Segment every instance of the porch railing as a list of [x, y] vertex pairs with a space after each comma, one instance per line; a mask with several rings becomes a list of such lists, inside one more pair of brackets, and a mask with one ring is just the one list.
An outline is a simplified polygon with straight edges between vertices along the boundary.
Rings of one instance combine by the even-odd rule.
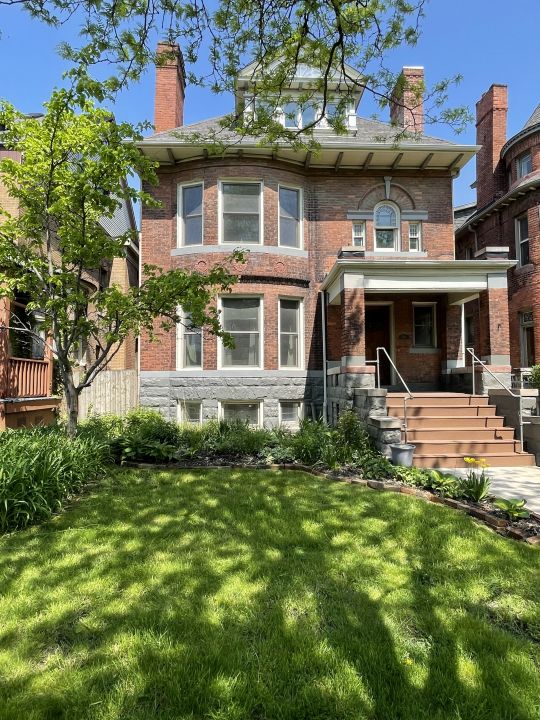
[[383, 352], [406, 390], [407, 394], [403, 399], [404, 419], [402, 426], [402, 430], [404, 438], [404, 442], [407, 443], [408, 422], [407, 411], [407, 401], [415, 398], [414, 397], [387, 350], [383, 347], [376, 347], [376, 360], [372, 361], [368, 361], [368, 363], [374, 363], [376, 366], [377, 388], [381, 388], [380, 371], [380, 356]]
[[524, 422], [523, 417], [523, 399], [521, 394], [513, 392], [513, 390], [499, 379], [475, 353], [474, 348], [467, 347], [466, 350], [471, 356], [472, 360], [472, 391], [475, 396], [476, 385], [475, 372], [476, 365], [480, 365], [498, 384], [514, 398], [518, 400], [519, 435], [520, 437], [521, 452], [524, 452], [524, 437], [523, 428], [525, 424], [532, 424]]
[[7, 370], [6, 397], [13, 398], [36, 397], [45, 397], [49, 395], [50, 391], [50, 362], [47, 360], [16, 358], [10, 357], [7, 361]]

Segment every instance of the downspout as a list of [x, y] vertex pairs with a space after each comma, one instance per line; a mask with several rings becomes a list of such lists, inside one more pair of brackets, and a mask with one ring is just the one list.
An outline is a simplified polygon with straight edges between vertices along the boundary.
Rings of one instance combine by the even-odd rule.
[[319, 294], [321, 301], [321, 312], [322, 334], [322, 350], [323, 372], [323, 422], [327, 424], [328, 420], [327, 384], [327, 349], [326, 326], [326, 293], [320, 290]]

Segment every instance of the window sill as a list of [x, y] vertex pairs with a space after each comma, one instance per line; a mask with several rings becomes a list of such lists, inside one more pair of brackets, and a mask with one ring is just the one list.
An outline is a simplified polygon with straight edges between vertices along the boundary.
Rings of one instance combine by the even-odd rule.
[[437, 354], [441, 352], [441, 348], [425, 347], [412, 347], [408, 349], [410, 354]]
[[237, 243], [236, 245], [232, 243], [230, 244], [187, 246], [178, 247], [171, 249], [171, 256], [181, 256], [193, 254], [202, 255], [216, 253], [230, 253], [235, 249], [246, 250], [253, 253], [264, 253], [278, 255], [308, 258], [308, 251], [303, 249], [293, 248], [282, 246], [254, 245]]

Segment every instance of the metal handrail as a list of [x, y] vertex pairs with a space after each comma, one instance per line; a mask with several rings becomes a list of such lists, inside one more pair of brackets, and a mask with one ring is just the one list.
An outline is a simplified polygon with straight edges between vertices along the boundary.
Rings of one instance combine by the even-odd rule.
[[523, 399], [521, 395], [513, 392], [511, 388], [504, 384], [475, 353], [474, 348], [467, 347], [466, 350], [471, 356], [472, 360], [472, 387], [473, 395], [475, 395], [476, 384], [475, 377], [475, 365], [479, 364], [488, 372], [490, 376], [494, 378], [502, 388], [519, 401], [519, 419], [521, 452], [524, 452], [524, 447], [523, 428], [525, 424], [531, 424], [523, 422]]
[[385, 347], [377, 347], [376, 350], [377, 382], [377, 387], [380, 388], [380, 352], [383, 352], [386, 356], [407, 392], [409, 394], [403, 398], [404, 410], [404, 421], [402, 426], [402, 430], [404, 435], [404, 442], [407, 443], [407, 433], [408, 429], [407, 412], [407, 401], [414, 398], [408, 386]]

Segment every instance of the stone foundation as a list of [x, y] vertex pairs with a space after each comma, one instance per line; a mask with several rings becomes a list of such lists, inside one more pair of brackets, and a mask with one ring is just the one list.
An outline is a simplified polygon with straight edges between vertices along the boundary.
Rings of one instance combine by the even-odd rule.
[[178, 405], [183, 401], [197, 400], [202, 402], [202, 420], [218, 419], [219, 411], [219, 403], [225, 401], [262, 401], [262, 410], [263, 424], [268, 427], [279, 424], [279, 401], [304, 401], [304, 410], [307, 417], [319, 418], [322, 414], [323, 392], [323, 379], [322, 372], [300, 372], [292, 376], [264, 371], [254, 372], [244, 376], [228, 374], [224, 371], [184, 373], [178, 372], [147, 372], [140, 373], [140, 406], [160, 411], [168, 420], [176, 420], [178, 416]]

